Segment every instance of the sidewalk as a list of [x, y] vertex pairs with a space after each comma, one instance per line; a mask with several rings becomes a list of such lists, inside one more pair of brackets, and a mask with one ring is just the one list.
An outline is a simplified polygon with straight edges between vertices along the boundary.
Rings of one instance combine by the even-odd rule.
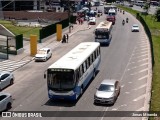
[[[9, 60], [20, 60], [18, 61], [25, 60], [33, 60], [34, 58], [34, 56], [30, 56], [30, 43], [28, 40], [27, 42], [25, 41], [23, 48], [24, 48], [24, 52], [21, 53], [17, 55], [9, 55]], [[41, 41], [45, 41], [41, 43], [37, 43], [37, 49], [43, 48], [44, 47], [48, 47], [52, 49], [52, 50], [56, 47], [62, 45], [60, 44], [64, 44], [66, 43], [61, 43], [61, 41], [57, 41], [57, 38], [55, 33], [54, 35], [52, 35], [48, 37]], [[67, 33], [69, 36], [69, 38], [77, 32], [80, 31], [87, 30], [91, 28], [91, 26], [88, 26], [87, 22], [85, 21], [82, 25], [76, 24], [73, 25], [73, 30], [71, 27], [71, 33], [69, 33], [69, 27], [68, 27], [64, 29], [63, 30], [62, 36]], [[48, 46], [52, 46], [52, 48], [50, 47]], [[69, 41], [70, 43], [70, 40]]]

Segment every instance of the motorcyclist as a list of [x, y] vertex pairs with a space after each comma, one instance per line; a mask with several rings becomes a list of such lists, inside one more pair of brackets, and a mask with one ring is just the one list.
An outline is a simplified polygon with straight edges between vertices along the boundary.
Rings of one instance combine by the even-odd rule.
[[126, 24], [125, 23], [124, 19], [122, 22], [122, 25]]
[[127, 18], [126, 18], [126, 22], [127, 24], [129, 19]]
[[123, 11], [123, 14], [125, 14], [125, 11]]

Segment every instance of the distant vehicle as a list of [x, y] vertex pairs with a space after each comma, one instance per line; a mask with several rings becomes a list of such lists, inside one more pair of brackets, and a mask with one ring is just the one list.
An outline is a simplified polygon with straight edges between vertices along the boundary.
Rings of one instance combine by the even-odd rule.
[[105, 3], [100, 3], [100, 6], [103, 6], [104, 4]]
[[5, 110], [9, 110], [12, 106], [13, 99], [12, 98], [11, 94], [7, 93], [0, 92], [0, 112], [4, 111]]
[[139, 28], [138, 24], [133, 24], [131, 30], [133, 32], [139, 32]]
[[129, 7], [133, 7], [133, 4], [129, 4]]
[[108, 14], [110, 16], [116, 16], [116, 10], [112, 8], [113, 9], [109, 9]]
[[105, 5], [104, 8], [104, 14], [108, 14], [109, 9], [111, 9], [111, 5]]
[[102, 17], [103, 13], [102, 10], [98, 10], [98, 15], [99, 13]]
[[52, 53], [50, 48], [43, 48], [39, 50], [38, 50], [36, 55], [35, 56], [35, 61], [47, 61], [50, 57], [51, 59]]
[[89, 25], [96, 25], [96, 18], [94, 17], [89, 17]]
[[136, 1], [135, 5], [138, 6], [142, 6], [140, 7], [145, 6], [143, 5], [147, 2], [143, 1]]
[[106, 21], [104, 22], [100, 22], [99, 24], [95, 29], [95, 42], [98, 42], [102, 44], [109, 45], [110, 42], [112, 37], [111, 33], [112, 27], [112, 22]]
[[85, 17], [87, 12], [85, 11], [87, 10], [82, 9], [78, 11], [77, 14], [79, 17]]
[[155, 1], [150, 1], [150, 5], [157, 6], [159, 6], [159, 2]]
[[120, 86], [119, 81], [115, 80], [112, 80], [106, 79], [102, 81], [94, 96], [94, 103], [108, 104], [112, 104], [113, 105], [118, 97], [120, 93]]
[[14, 82], [14, 77], [13, 73], [6, 71], [0, 71], [0, 91], [6, 87], [13, 84]]
[[49, 98], [54, 100], [57, 99], [61, 99], [75, 101], [81, 95], [82, 95], [84, 90], [90, 81], [96, 76], [96, 72], [100, 63], [101, 59], [100, 46], [100, 44], [96, 42], [84, 42], [82, 43], [81, 43], [65, 55], [50, 66], [49, 67], [44, 75], [44, 77], [45, 79], [47, 75], [47, 82], [48, 92]]
[[116, 20], [115, 16], [109, 15], [108, 15], [106, 19], [107, 21], [112, 22], [113, 26], [114, 25]]

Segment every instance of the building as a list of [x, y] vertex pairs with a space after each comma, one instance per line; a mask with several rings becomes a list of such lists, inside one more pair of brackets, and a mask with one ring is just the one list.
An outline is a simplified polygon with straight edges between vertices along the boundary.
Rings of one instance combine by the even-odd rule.
[[72, 11], [72, 9], [74, 10], [79, 6], [77, 5], [82, 5], [84, 0], [0, 0], [0, 7], [2, 11], [16, 11], [33, 10], [43, 10], [58, 11], [56, 12], [62, 11], [62, 12], [68, 9], [69, 6]]

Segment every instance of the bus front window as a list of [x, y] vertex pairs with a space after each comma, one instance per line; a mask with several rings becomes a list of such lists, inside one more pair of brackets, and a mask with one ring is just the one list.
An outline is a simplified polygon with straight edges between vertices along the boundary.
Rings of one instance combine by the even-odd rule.
[[96, 31], [95, 34], [95, 38], [98, 39], [109, 39], [109, 33], [104, 31]]
[[55, 71], [53, 72], [49, 72], [48, 75], [48, 87], [54, 90], [69, 90], [73, 89], [75, 85], [74, 72], [75, 71], [68, 71], [70, 72], [66, 71], [68, 72], [64, 71], [66, 72], [62, 71]]

